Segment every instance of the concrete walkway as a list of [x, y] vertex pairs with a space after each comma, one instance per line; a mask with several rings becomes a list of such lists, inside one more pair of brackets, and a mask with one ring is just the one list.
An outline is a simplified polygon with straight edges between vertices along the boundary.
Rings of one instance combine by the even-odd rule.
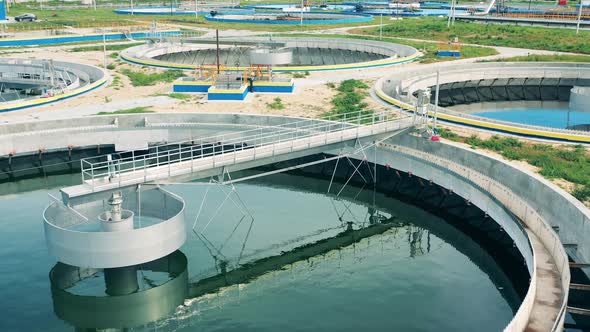
[[561, 300], [564, 296], [561, 287], [561, 278], [558, 272], [557, 266], [547, 248], [543, 245], [538, 237], [532, 231], [527, 230], [528, 236], [534, 251], [537, 267], [536, 295], [529, 319], [525, 332], [542, 332], [551, 330], [560, 310]]

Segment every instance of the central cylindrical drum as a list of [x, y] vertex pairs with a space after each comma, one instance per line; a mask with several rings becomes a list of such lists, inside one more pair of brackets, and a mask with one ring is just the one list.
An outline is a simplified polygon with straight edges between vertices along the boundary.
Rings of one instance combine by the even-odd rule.
[[103, 212], [97, 217], [101, 222], [101, 228], [106, 232], [115, 232], [132, 230], [134, 229], [134, 225], [133, 221], [134, 213], [128, 210], [121, 210], [120, 217], [118, 214], [114, 214], [110, 211]]
[[250, 64], [269, 65], [284, 65], [292, 63], [292, 51], [288, 49], [280, 49], [260, 48], [249, 50]]
[[582, 112], [590, 112], [590, 87], [575, 86], [571, 89], [570, 96], [569, 107], [571, 111]]

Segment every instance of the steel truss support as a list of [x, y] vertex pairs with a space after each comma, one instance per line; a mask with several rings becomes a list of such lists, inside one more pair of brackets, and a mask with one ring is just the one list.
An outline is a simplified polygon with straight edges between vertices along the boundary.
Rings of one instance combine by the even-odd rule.
[[[348, 212], [356, 224], [363, 225], [367, 222], [366, 218], [362, 223], [356, 217], [350, 208], [350, 207], [367, 185], [373, 184], [373, 210], [375, 207], [376, 178], [376, 151], [377, 145], [375, 141], [368, 144], [364, 145], [357, 139], [354, 146], [355, 151], [351, 154], [343, 154], [341, 150], [336, 161], [328, 188], [327, 192], [330, 196], [336, 173], [338, 169], [340, 159], [345, 159], [352, 168], [353, 170], [337, 193], [330, 200], [333, 207], [338, 216], [338, 218], [342, 225], [351, 223], [351, 221], [345, 221], [344, 216]], [[344, 190], [356, 174], [365, 182], [357, 192], [352, 200], [347, 204], [343, 202], [342, 204], [344, 208], [341, 213], [336, 205], [336, 202], [340, 201], [340, 196]], [[371, 148], [374, 148], [374, 158], [373, 162], [374, 166], [372, 169], [368, 161], [368, 157], [365, 151]], [[364, 164], [367, 168], [370, 177], [369, 181], [360, 171]], [[360, 161], [356, 164], [349, 158], [356, 155], [362, 157]]]
[[[238, 265], [242, 257], [255, 220], [244, 201], [239, 194], [236, 187], [231, 181], [231, 174], [224, 168], [217, 180], [212, 176], [208, 183], [204, 184], [200, 183], [196, 184], [184, 183], [178, 183], [185, 185], [205, 185], [207, 188], [199, 206], [196, 216], [191, 229], [196, 236], [205, 246], [215, 260], [217, 265], [222, 271], [226, 270], [229, 261], [222, 251], [223, 249], [231, 239], [244, 220], [249, 221], [248, 229], [241, 247], [240, 253], [237, 260]], [[232, 230], [218, 248], [205, 236], [205, 232], [210, 224], [214, 221], [229, 201], [241, 214], [241, 216], [234, 226]], [[219, 188], [224, 195], [224, 197], [216, 207], [212, 216], [206, 220], [200, 230], [197, 229], [204, 209], [209, 196], [210, 190], [215, 187]], [[229, 184], [224, 184], [225, 177], [229, 179]]]

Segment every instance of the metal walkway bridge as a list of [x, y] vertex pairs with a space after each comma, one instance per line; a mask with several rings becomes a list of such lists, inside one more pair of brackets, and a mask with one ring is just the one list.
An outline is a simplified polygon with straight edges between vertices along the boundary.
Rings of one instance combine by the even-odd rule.
[[[217, 170], [217, 175], [222, 174], [225, 168], [244, 169], [263, 165], [278, 161], [335, 149], [351, 142], [357, 142], [378, 137], [388, 137], [401, 130], [412, 126], [414, 122], [412, 117], [390, 110], [378, 113], [367, 111], [333, 115], [323, 119], [304, 119], [275, 126], [258, 126], [254, 128], [221, 135], [206, 137], [152, 147], [148, 150], [135, 150], [88, 158], [81, 160], [82, 184], [61, 189], [63, 200], [145, 183], [152, 183], [176, 177], [185, 177], [197, 179], [212, 175], [210, 170]], [[240, 165], [244, 167], [234, 167]]]

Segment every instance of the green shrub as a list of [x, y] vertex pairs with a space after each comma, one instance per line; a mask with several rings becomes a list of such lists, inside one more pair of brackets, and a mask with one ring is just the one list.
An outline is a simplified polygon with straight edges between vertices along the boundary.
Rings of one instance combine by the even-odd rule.
[[439, 128], [438, 131], [440, 137], [454, 141], [458, 141], [460, 138], [460, 136], [446, 128]]
[[150, 110], [149, 107], [135, 107], [135, 108], [119, 110], [111, 112], [100, 112], [96, 114], [99, 115], [104, 115], [123, 114], [127, 114], [146, 113], [152, 113], [155, 111]]
[[590, 186], [586, 185], [582, 186], [576, 186], [576, 187], [572, 193], [572, 195], [576, 198], [581, 201], [585, 201], [589, 199], [590, 197]]
[[[455, 140], [468, 144], [473, 148], [482, 148], [499, 152], [504, 157], [511, 160], [523, 160], [536, 167], [539, 168], [539, 173], [546, 178], [555, 179], [559, 178], [575, 184], [576, 188], [572, 193], [577, 199], [584, 200], [590, 198], [590, 156], [584, 147], [580, 145], [574, 146], [563, 146], [555, 147], [550, 145], [544, 144], [525, 143], [513, 137], [504, 137], [495, 135], [487, 139], [482, 139], [474, 135], [466, 138], [449, 135]], [[442, 137], [448, 135], [447, 131], [443, 129], [440, 132]]]
[[166, 95], [165, 96], [176, 99], [183, 100], [191, 99], [193, 95], [181, 93], [170, 93]]
[[369, 88], [366, 84], [359, 80], [350, 79], [341, 82], [336, 89], [338, 92], [333, 98], [331, 102], [333, 106], [331, 110], [323, 115], [328, 116], [333, 120], [345, 120], [349, 122], [366, 123], [373, 121], [370, 115], [374, 112], [366, 109], [368, 105], [364, 100], [369, 94], [365, 90]]
[[285, 106], [282, 102], [281, 98], [277, 97], [278, 98], [274, 98], [272, 103], [268, 103], [266, 104], [268, 108], [275, 110], [281, 110], [285, 108]]
[[129, 77], [133, 86], [147, 86], [154, 85], [158, 83], [163, 82], [170, 83], [179, 78], [185, 76], [183, 72], [179, 70], [169, 70], [164, 72], [152, 74], [147, 74], [142, 72], [134, 71], [128, 69], [124, 69], [120, 72]]

